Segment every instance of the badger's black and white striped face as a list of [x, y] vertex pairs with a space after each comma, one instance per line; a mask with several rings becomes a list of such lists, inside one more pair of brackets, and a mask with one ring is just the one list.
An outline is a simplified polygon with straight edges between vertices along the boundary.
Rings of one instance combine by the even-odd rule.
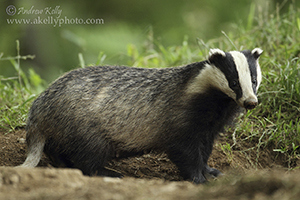
[[264, 52], [260, 48], [256, 48], [251, 51], [247, 50], [243, 51], [235, 51], [225, 52], [219, 49], [211, 49], [209, 54], [208, 63], [206, 63], [204, 69], [200, 71], [194, 82], [189, 86], [189, 92], [203, 93], [212, 87], [220, 90], [236, 101], [239, 105], [247, 109], [253, 109], [258, 103], [256, 93], [261, 82], [262, 78], [260, 67], [258, 61], [259, 56]]

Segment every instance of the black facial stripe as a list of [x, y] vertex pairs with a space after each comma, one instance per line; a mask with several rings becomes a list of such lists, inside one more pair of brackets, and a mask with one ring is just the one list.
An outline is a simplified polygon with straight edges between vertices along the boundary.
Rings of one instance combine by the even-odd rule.
[[[257, 79], [257, 59], [252, 55], [251, 51], [247, 50], [241, 52], [244, 54], [247, 59], [248, 64], [251, 76], [251, 79], [253, 84], [252, 85], [253, 90], [256, 95]], [[254, 82], [255, 80], [255, 83], [253, 83]]]
[[223, 72], [229, 84], [229, 86], [236, 94], [236, 98], [237, 100], [242, 97], [242, 90], [239, 81], [239, 77], [237, 69], [235, 63], [231, 54], [230, 53], [226, 53], [226, 57], [221, 56], [215, 56], [210, 59], [210, 63], [212, 63], [213, 64]]

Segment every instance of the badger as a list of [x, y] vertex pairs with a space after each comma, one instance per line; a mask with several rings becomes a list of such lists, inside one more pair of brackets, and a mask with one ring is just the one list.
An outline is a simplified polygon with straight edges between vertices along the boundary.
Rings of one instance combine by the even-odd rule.
[[258, 60], [263, 51], [259, 47], [251, 50], [225, 52], [219, 49], [211, 49], [207, 60], [178, 67], [162, 68], [137, 68], [121, 66], [96, 66], [78, 69], [69, 72], [59, 78], [34, 101], [29, 112], [26, 128], [26, 136], [28, 155], [21, 167], [35, 167], [39, 162], [44, 151], [55, 167], [79, 168], [85, 175], [95, 176], [121, 176], [121, 174], [108, 170], [105, 166], [108, 162], [117, 157], [122, 158], [139, 154], [153, 150], [157, 152], [165, 152], [169, 158], [178, 168], [183, 179], [196, 183], [203, 183], [207, 181], [207, 174], [216, 177], [222, 173], [217, 169], [209, 167], [207, 163], [213, 148], [214, 141], [225, 126], [232, 123], [237, 114], [242, 110], [255, 108], [258, 104], [257, 91], [262, 79], [261, 71]]

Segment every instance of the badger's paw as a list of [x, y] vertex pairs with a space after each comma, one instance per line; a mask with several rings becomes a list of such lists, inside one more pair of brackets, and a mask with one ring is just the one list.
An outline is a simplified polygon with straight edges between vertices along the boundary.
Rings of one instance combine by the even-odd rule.
[[221, 176], [224, 174], [218, 170], [214, 168], [212, 168], [207, 165], [205, 167], [205, 173], [211, 175], [212, 177], [216, 177]]

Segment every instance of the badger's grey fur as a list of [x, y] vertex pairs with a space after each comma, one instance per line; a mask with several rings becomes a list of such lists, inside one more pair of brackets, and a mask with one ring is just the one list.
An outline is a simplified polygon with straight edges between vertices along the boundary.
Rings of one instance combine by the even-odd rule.
[[231, 123], [239, 108], [253, 109], [257, 104], [256, 92], [261, 81], [261, 74], [258, 59], [262, 52], [258, 47], [251, 51], [247, 50], [242, 52], [234, 51], [226, 53], [218, 49], [211, 49], [208, 60], [176, 68], [152, 69], [113, 66], [90, 67], [71, 71], [58, 79], [34, 101], [30, 111], [26, 128], [27, 134], [28, 156], [22, 167], [34, 167], [38, 164], [43, 151], [53, 162], [57, 166], [78, 168], [88, 175], [113, 175], [103, 167], [111, 158], [133, 155], [149, 150], [166, 152], [171, 160], [176, 164], [184, 179], [199, 183], [206, 182], [205, 173], [217, 176], [222, 172], [208, 166], [207, 162], [212, 150], [214, 139], [223, 129], [226, 124]]

